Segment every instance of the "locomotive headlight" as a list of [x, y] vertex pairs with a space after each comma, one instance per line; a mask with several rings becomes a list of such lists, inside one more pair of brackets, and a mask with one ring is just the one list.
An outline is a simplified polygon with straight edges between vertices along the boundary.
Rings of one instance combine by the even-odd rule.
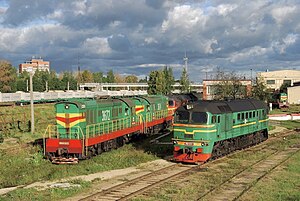
[[65, 106], [65, 109], [69, 109], [69, 105], [67, 103]]
[[176, 143], [177, 145], [177, 141], [173, 141], [174, 146]]
[[203, 142], [202, 141], [201, 146], [205, 146], [205, 143]]

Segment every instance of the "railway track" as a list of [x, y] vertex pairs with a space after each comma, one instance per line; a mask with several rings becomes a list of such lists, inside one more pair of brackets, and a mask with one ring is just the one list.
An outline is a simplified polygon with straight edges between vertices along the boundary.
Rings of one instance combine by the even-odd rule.
[[[195, 172], [206, 171], [210, 164], [211, 163], [207, 163], [203, 166], [176, 164], [150, 173], [145, 175], [101, 191], [93, 194], [79, 200], [127, 200], [141, 194], [147, 194], [156, 190], [163, 183], [172, 181], [173, 179], [180, 180], [179, 176], [182, 175], [186, 176], [191, 175]], [[299, 148], [291, 148], [286, 152], [280, 152], [264, 143], [253, 147], [259, 148], [260, 151], [266, 151], [266, 149], [270, 149], [272, 153], [231, 176], [225, 181], [211, 189], [210, 189], [199, 197], [198, 200], [224, 200], [225, 197], [219, 197], [209, 198], [213, 194], [224, 194], [222, 193], [213, 193], [228, 185], [227, 189], [240, 189], [236, 192], [229, 192], [234, 196], [230, 199], [225, 198], [227, 200], [232, 200], [236, 199], [250, 189], [249, 184], [253, 185], [267, 174], [267, 173], [286, 161], [291, 155], [289, 154], [299, 152]], [[289, 131], [281, 135], [274, 135], [267, 141], [270, 142], [276, 140], [276, 139], [286, 137], [297, 132], [293, 131]], [[262, 166], [259, 172], [253, 173], [253, 176], [247, 176], [249, 170], [255, 169]], [[244, 151], [245, 150], [239, 150], [224, 157]], [[274, 164], [269, 161], [282, 161], [279, 163]], [[214, 163], [223, 158], [219, 158], [212, 162]], [[242, 181], [244, 177], [249, 179]], [[240, 184], [239, 188], [235, 188]], [[290, 155], [288, 158], [286, 154]], [[259, 177], [256, 176], [260, 173]], [[224, 195], [228, 195], [225, 192]], [[266, 169], [262, 168], [265, 166]], [[250, 149], [245, 149], [250, 151]]]
[[[259, 144], [255, 146], [246, 149], [238, 150], [223, 157], [214, 160], [199, 167], [203, 169], [207, 168], [209, 169], [214, 165], [218, 166], [218, 161], [222, 161], [226, 158], [244, 151], [252, 152], [253, 150], [255, 154], [258, 150], [262, 153], [265, 152], [270, 153], [259, 160], [249, 164], [247, 167], [241, 169], [237, 172], [233, 174], [231, 173], [222, 172], [222, 175], [229, 174], [227, 178], [220, 183], [207, 190], [202, 191], [196, 198], [192, 198], [191, 200], [237, 200], [244, 194], [250, 190], [259, 180], [263, 178], [276, 168], [283, 164], [291, 157], [295, 154], [300, 151], [300, 145], [295, 145], [288, 148], [283, 151], [275, 148], [270, 145], [270, 142], [285, 138], [293, 134], [297, 134], [300, 132], [294, 131], [287, 131], [283, 134], [277, 135], [272, 135], [266, 143]], [[178, 183], [182, 183], [190, 179], [186, 178], [176, 178]], [[154, 191], [149, 190], [146, 195], [144, 192], [143, 195], [152, 197]], [[192, 171], [190, 176], [194, 175]], [[142, 199], [143, 197], [137, 197]]]
[[227, 200], [237, 200], [244, 194], [250, 190], [259, 180], [263, 178], [275, 169], [286, 162], [290, 158], [295, 154], [300, 151], [300, 146], [296, 146], [294, 147], [290, 147], [283, 151], [275, 151], [271, 154], [246, 168], [230, 177], [229, 179], [223, 182], [217, 186], [211, 189], [200, 197], [199, 196], [198, 200], [212, 200], [216, 201]]
[[155, 171], [145, 175], [123, 183], [105, 190], [91, 195], [80, 200], [82, 201], [103, 200], [103, 201], [116, 200], [127, 200], [147, 190], [154, 188], [159, 185], [163, 183], [181, 175], [186, 174], [196, 169], [199, 169], [199, 166], [195, 165], [188, 165], [174, 164], [176, 165], [169, 166], [165, 168]]

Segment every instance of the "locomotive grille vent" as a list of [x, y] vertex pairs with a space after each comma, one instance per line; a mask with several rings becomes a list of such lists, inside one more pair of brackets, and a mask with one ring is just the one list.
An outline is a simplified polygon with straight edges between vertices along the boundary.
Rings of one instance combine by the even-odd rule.
[[193, 139], [193, 136], [195, 135], [191, 134], [184, 134], [184, 138], [187, 139]]

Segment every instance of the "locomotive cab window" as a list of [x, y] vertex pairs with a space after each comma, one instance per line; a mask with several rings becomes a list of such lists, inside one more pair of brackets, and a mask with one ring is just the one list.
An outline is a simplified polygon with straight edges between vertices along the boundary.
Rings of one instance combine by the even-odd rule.
[[169, 100], [168, 104], [170, 105], [168, 106], [174, 106], [174, 101], [173, 100]]
[[206, 124], [207, 122], [207, 114], [204, 112], [193, 112], [192, 115], [191, 119], [192, 123], [201, 124]]
[[216, 123], [216, 116], [212, 116], [212, 123]]
[[190, 113], [186, 111], [177, 111], [176, 114], [175, 122], [178, 123], [188, 123], [189, 121], [189, 119]]

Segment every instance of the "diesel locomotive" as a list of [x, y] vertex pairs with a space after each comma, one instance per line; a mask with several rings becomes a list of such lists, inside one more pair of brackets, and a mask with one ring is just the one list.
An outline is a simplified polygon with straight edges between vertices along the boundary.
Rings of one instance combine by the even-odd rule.
[[45, 131], [44, 142], [44, 154], [54, 163], [77, 163], [79, 159], [84, 159], [118, 147], [129, 141], [135, 134], [153, 134], [164, 128], [168, 127], [172, 123], [173, 115], [172, 110], [168, 109], [168, 97], [160, 95], [154, 95], [152, 96], [142, 96], [122, 98], [105, 98], [92, 100], [90, 99], [81, 99], [63, 102], [55, 104], [56, 112], [56, 125], [49, 125]]
[[264, 102], [252, 99], [246, 99], [244, 100], [212, 101], [199, 101], [179, 107], [175, 112], [174, 123], [174, 135], [172, 139], [174, 146], [174, 161], [188, 163], [200, 163], [223, 156], [235, 150], [245, 148], [260, 143], [268, 138], [268, 110], [267, 106]]

